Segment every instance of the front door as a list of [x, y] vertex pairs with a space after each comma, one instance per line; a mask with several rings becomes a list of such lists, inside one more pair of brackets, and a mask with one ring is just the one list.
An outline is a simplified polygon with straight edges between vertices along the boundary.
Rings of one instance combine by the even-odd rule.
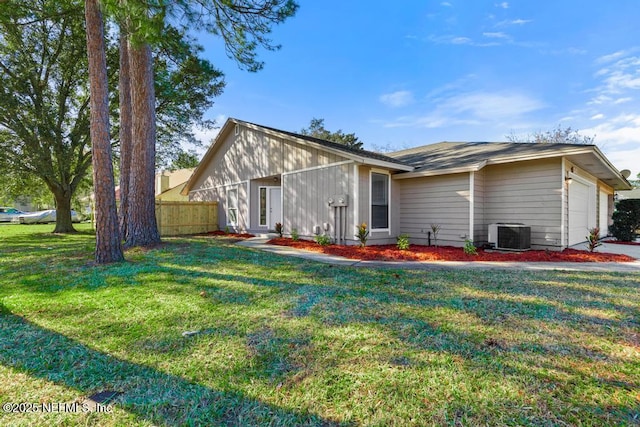
[[267, 202], [268, 210], [268, 225], [270, 230], [274, 230], [276, 223], [282, 222], [281, 199], [281, 187], [270, 187], [267, 194], [268, 204]]

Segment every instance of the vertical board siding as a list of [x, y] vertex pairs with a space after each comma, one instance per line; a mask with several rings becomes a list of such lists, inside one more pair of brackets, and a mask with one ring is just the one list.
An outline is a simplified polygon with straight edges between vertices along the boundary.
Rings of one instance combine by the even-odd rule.
[[313, 229], [316, 225], [322, 228], [324, 223], [330, 224], [328, 234], [333, 235], [334, 231], [334, 208], [328, 207], [328, 199], [332, 196], [346, 193], [349, 197], [349, 205], [346, 209], [347, 213], [346, 238], [353, 240], [354, 238], [351, 228], [353, 221], [354, 204], [352, 191], [353, 187], [353, 164], [344, 164], [284, 175], [283, 180], [283, 214], [285, 231], [288, 235], [295, 227], [301, 237], [312, 238], [314, 234]]
[[174, 201], [168, 202], [160, 201], [156, 201], [155, 209], [156, 219], [161, 237], [204, 233], [218, 230], [218, 202], [182, 202]]
[[485, 230], [492, 223], [522, 223], [531, 227], [531, 243], [533, 248], [557, 248], [562, 245], [561, 238], [562, 194], [564, 182], [561, 171], [562, 159], [556, 159], [534, 160], [502, 165], [491, 165], [484, 168], [484, 221], [482, 226]]
[[[261, 185], [268, 186], [280, 186], [280, 175], [286, 172], [316, 167], [346, 160], [344, 157], [293, 141], [286, 140], [262, 131], [240, 126], [238, 136], [232, 130], [224, 140], [218, 141], [219, 147], [204, 171], [193, 185], [189, 195], [190, 200], [199, 201], [219, 201], [218, 212], [218, 221], [221, 228], [226, 227], [226, 188], [231, 184], [238, 185], [238, 228], [242, 230], [262, 230], [259, 226], [259, 193], [258, 189]], [[319, 185], [328, 185], [331, 181], [321, 173], [316, 177], [312, 172], [304, 190], [308, 192]], [[319, 213], [325, 206], [317, 200], [310, 200], [307, 208], [313, 210], [306, 213], [314, 222], [319, 222]], [[249, 181], [250, 190], [248, 193], [246, 181]], [[282, 197], [287, 197], [283, 188]], [[335, 186], [331, 194], [335, 193]], [[349, 193], [347, 188], [344, 193]], [[337, 175], [333, 175], [334, 181]], [[285, 219], [287, 214], [283, 212]], [[275, 176], [278, 180], [274, 181]]]
[[470, 194], [469, 187], [470, 182], [468, 173], [399, 180], [400, 198], [400, 232], [408, 234], [414, 243], [426, 244], [427, 238], [427, 232], [431, 230], [431, 224], [437, 224], [441, 226], [438, 236], [438, 245], [464, 246], [464, 238], [469, 234], [469, 198]]

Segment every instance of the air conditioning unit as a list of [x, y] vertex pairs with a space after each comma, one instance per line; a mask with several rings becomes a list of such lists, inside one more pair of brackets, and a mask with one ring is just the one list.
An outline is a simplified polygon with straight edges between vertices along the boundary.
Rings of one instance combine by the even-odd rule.
[[488, 242], [494, 245], [495, 249], [518, 250], [528, 250], [531, 246], [531, 227], [523, 224], [515, 223], [497, 223], [493, 224], [490, 224], [488, 230]]

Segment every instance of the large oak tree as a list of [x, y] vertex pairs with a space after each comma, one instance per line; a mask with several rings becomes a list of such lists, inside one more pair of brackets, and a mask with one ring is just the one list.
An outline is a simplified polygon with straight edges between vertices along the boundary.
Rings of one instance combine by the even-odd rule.
[[53, 194], [58, 212], [55, 232], [73, 232], [70, 213], [72, 196], [85, 177], [91, 165], [91, 154], [88, 130], [89, 120], [89, 95], [86, 90], [87, 74], [87, 57], [81, 6], [72, 2], [54, 2], [46, 0], [0, 2], [0, 131], [4, 135], [0, 140], [0, 164], [5, 174], [9, 171], [21, 182], [29, 182], [32, 176], [38, 177]]

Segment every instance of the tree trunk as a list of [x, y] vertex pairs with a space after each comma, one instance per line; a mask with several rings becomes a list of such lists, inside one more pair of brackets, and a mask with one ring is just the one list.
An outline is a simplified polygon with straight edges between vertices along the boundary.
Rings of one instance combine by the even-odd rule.
[[155, 214], [155, 149], [156, 129], [154, 79], [151, 49], [147, 43], [133, 44], [130, 40], [129, 51], [131, 78], [132, 125], [132, 142], [127, 233], [125, 247], [144, 246], [150, 246], [160, 242], [160, 237], [157, 226]]
[[120, 126], [119, 134], [120, 144], [120, 198], [119, 221], [121, 236], [126, 240], [128, 235], [127, 228], [127, 222], [129, 206], [130, 173], [131, 163], [132, 130], [131, 123], [132, 118], [131, 103], [131, 90], [128, 39], [126, 24], [122, 24], [120, 30], [120, 61], [119, 84]]
[[93, 176], [95, 200], [96, 246], [95, 258], [97, 263], [107, 263], [120, 261], [124, 259], [119, 231], [118, 220], [115, 198], [115, 191], [109, 128], [108, 85], [104, 36], [104, 29], [101, 12], [97, 0], [85, 0], [85, 11], [90, 87], [90, 132], [92, 144], [93, 164]]
[[72, 193], [71, 188], [59, 188], [52, 190], [56, 203], [56, 225], [53, 233], [75, 233], [76, 231], [73, 226], [71, 215], [71, 201]]

